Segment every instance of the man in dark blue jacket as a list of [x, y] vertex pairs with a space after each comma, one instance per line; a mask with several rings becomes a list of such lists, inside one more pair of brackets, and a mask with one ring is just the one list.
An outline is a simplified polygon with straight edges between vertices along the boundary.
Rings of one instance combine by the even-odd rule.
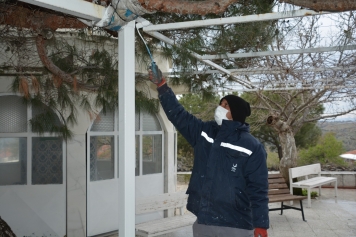
[[188, 197], [187, 209], [197, 216], [197, 220], [193, 226], [193, 233], [194, 237], [206, 236], [231, 237], [267, 237], [267, 231], [269, 227], [268, 204], [268, 173], [266, 163], [266, 153], [262, 144], [249, 133], [249, 126], [244, 119], [251, 114], [249, 103], [236, 95], [229, 95], [222, 98], [215, 112], [215, 121], [204, 122], [189, 113], [179, 104], [173, 91], [168, 87], [164, 78], [153, 80], [152, 74], [150, 74], [151, 81], [156, 84], [161, 104], [168, 118], [178, 130], [194, 148], [194, 164], [190, 181], [187, 191]]

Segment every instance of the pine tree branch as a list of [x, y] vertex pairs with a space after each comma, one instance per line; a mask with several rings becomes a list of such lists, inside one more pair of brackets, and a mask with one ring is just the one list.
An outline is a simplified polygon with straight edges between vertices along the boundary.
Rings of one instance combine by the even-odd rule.
[[[198, 1], [176, 0], [135, 0], [140, 3], [142, 7], [149, 11], [156, 12], [154, 11], [161, 12], [169, 13], [188, 14], [195, 14], [199, 15], [214, 14], [222, 14], [231, 4], [242, 2], [241, 0], [204, 0]], [[92, 2], [92, 0], [84, 0], [88, 2]], [[108, 0], [106, 4], [108, 4]]]
[[83, 90], [91, 92], [95, 92], [98, 88], [97, 86], [90, 86], [86, 84], [78, 82], [78, 81], [74, 79], [71, 75], [64, 72], [58, 67], [55, 65], [53, 63], [47, 55], [46, 52], [45, 44], [45, 40], [43, 36], [39, 34], [36, 38], [36, 46], [39, 57], [41, 61], [44, 65], [54, 76], [58, 78], [63, 82], [73, 86], [76, 84], [77, 88]]
[[240, 0], [213, 0], [197, 1], [175, 0], [138, 0], [142, 7], [150, 11], [156, 11], [170, 13], [187, 14], [191, 14], [204, 15], [212, 13], [213, 14], [219, 14], [223, 12], [232, 4], [237, 3], [242, 1]]
[[2, 15], [1, 23], [9, 25], [20, 28], [28, 28], [36, 30], [47, 29], [55, 30], [59, 28], [73, 28], [77, 29], [86, 28], [87, 26], [74, 17], [62, 14], [49, 10], [34, 6], [33, 5], [17, 2], [14, 5], [1, 3], [0, 6], [0, 11]]

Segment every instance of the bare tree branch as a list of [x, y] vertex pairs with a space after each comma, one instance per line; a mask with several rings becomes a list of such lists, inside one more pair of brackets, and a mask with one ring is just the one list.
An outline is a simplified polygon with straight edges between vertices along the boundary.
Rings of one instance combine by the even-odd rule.
[[336, 114], [329, 115], [325, 115], [318, 117], [316, 117], [312, 119], [304, 120], [305, 123], [310, 122], [318, 121], [321, 120], [329, 118], [335, 118], [339, 116], [345, 115], [350, 113], [356, 111], [356, 110], [354, 107], [353, 109], [349, 109], [344, 111], [345, 112], [340, 112]]

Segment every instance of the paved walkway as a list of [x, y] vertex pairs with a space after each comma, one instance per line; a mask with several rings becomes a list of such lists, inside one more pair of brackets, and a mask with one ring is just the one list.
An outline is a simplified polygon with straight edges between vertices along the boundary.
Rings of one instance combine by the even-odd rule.
[[[356, 189], [338, 189], [338, 202], [335, 204], [334, 195], [334, 188], [322, 188], [322, 196], [317, 199], [313, 199], [311, 208], [306, 208], [307, 200], [303, 201], [306, 223], [302, 219], [301, 212], [291, 209], [285, 210], [281, 216], [279, 211], [274, 211], [269, 213], [270, 219], [270, 227], [268, 231], [269, 237], [351, 237], [356, 237]], [[188, 227], [170, 234], [161, 235], [160, 237], [193, 237], [192, 231], [192, 227]], [[271, 207], [280, 205], [280, 203], [272, 203]], [[180, 190], [184, 190], [185, 186], [180, 186]], [[294, 202], [294, 205], [299, 206], [299, 202]], [[313, 190], [318, 192], [318, 189]]]
[[[335, 204], [334, 193], [334, 188], [322, 188], [322, 196], [316, 199], [312, 199], [311, 208], [306, 208], [307, 200], [303, 200], [304, 211], [306, 222], [302, 221], [302, 216], [300, 211], [289, 209], [284, 211], [282, 216], [279, 211], [273, 211], [269, 213], [270, 221], [270, 227], [268, 230], [268, 236], [271, 237], [356, 237], [356, 189], [338, 189], [338, 202]], [[158, 236], [159, 237], [193, 237], [192, 227], [190, 226], [175, 232]], [[186, 190], [187, 185], [178, 185], [177, 191], [181, 191]], [[269, 205], [272, 207], [279, 207], [281, 203], [274, 203]], [[117, 233], [112, 235], [104, 235], [107, 237], [117, 237]], [[295, 207], [299, 207], [299, 202], [294, 202]], [[318, 191], [318, 189], [314, 189], [313, 191]]]

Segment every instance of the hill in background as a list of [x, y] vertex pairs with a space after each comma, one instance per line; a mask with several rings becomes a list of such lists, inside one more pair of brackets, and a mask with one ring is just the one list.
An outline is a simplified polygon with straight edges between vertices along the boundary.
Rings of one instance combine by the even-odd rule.
[[318, 125], [321, 129], [323, 134], [330, 132], [333, 132], [338, 140], [342, 141], [344, 146], [345, 151], [347, 151], [356, 150], [356, 121], [327, 121], [323, 122], [318, 122]]

